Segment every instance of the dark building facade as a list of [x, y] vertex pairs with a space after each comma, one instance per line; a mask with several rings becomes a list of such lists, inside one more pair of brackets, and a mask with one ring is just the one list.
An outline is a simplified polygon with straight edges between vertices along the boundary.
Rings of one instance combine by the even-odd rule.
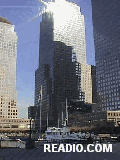
[[[58, 121], [58, 117], [61, 119], [62, 108], [65, 104], [67, 98], [68, 103], [72, 99], [76, 100], [85, 101], [92, 104], [92, 97], [91, 66], [87, 64], [86, 59], [85, 29], [84, 18], [85, 17], [81, 14], [80, 7], [76, 4], [65, 0], [61, 1], [64, 2], [58, 1], [47, 3], [42, 2], [46, 5], [46, 10], [42, 14], [42, 20], [40, 24], [40, 34], [39, 57], [39, 66], [35, 73], [35, 101], [34, 105], [37, 106], [38, 113], [36, 119], [40, 119], [41, 116], [41, 120], [43, 126], [47, 125], [47, 114], [49, 121], [49, 125], [53, 126]], [[53, 5], [57, 8], [55, 9], [50, 7]], [[69, 9], [66, 13], [66, 8], [67, 6]], [[64, 14], [64, 20], [62, 19]], [[40, 105], [41, 107], [41, 113], [40, 110]], [[62, 9], [62, 14], [60, 13]], [[39, 126], [39, 120], [38, 125]]]
[[91, 71], [92, 85], [92, 103], [97, 103], [98, 102], [97, 99], [97, 92], [96, 79], [96, 66], [91, 65]]
[[28, 119], [33, 118], [31, 119], [35, 119], [36, 113], [36, 111], [37, 107], [33, 106], [29, 106], [28, 109]]
[[113, 1], [109, 0], [103, 1], [105, 0], [98, 0], [100, 1], [95, 0], [91, 0], [92, 4], [92, 12], [93, 22], [94, 40], [95, 50], [96, 70], [96, 77], [97, 87], [98, 101], [102, 102], [101, 104], [102, 110], [119, 110], [120, 108], [120, 8], [120, 1], [116, 0]]
[[62, 111], [62, 106], [64, 101], [65, 102], [67, 97], [68, 101], [72, 99], [77, 99], [84, 100], [84, 93], [81, 92], [81, 71], [80, 64], [74, 60], [73, 61], [72, 54], [72, 47], [70, 46], [65, 45], [65, 43], [58, 41], [53, 41], [53, 28], [52, 30], [53, 24], [52, 15], [45, 13], [42, 18], [43, 18], [41, 23], [40, 24], [40, 49], [39, 68], [36, 70], [35, 75], [35, 106], [38, 106], [38, 113], [36, 119], [39, 119], [40, 113], [39, 107], [40, 105], [39, 96], [41, 96], [41, 84], [42, 86], [42, 94], [41, 115], [42, 124], [45, 126], [47, 119], [47, 115], [48, 113], [49, 121], [49, 125], [53, 125], [53, 122], [57, 121], [59, 112], [61, 115]]
[[74, 112], [78, 114], [80, 114], [91, 113], [92, 111], [92, 104], [86, 103], [82, 102], [84, 101], [79, 101], [71, 100], [68, 104], [68, 112], [69, 114], [73, 114]]

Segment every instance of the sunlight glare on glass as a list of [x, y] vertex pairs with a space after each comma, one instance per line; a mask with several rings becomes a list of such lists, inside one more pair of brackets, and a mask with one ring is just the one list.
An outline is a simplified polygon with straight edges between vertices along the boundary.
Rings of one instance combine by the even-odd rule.
[[50, 2], [46, 3], [45, 1], [45, 3], [42, 1], [45, 5], [45, 9], [44, 12], [52, 12], [54, 17], [54, 23], [55, 27], [63, 27], [61, 28], [62, 30], [64, 26], [68, 24], [66, 23], [70, 23], [70, 20], [72, 23], [72, 19], [75, 18], [76, 14], [74, 9], [71, 4], [72, 3], [70, 3], [65, 0], [55, 0], [55, 2]]

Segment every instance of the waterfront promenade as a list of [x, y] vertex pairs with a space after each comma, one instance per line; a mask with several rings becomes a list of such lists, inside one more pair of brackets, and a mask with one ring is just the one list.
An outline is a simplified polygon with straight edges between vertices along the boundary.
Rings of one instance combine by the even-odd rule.
[[57, 153], [44, 153], [44, 149], [43, 147], [39, 148], [31, 149], [32, 150], [27, 149], [13, 148], [1, 148], [0, 151], [0, 160], [51, 160], [49, 159], [54, 160], [108, 160], [119, 159], [120, 155], [120, 143], [117, 143], [113, 144], [113, 152], [111, 153], [102, 153], [104, 152], [96, 153], [97, 152], [90, 153], [86, 152], [85, 154], [84, 152], [78, 153], [79, 152], [72, 153], [74, 152], [66, 153], [61, 153], [63, 152]]

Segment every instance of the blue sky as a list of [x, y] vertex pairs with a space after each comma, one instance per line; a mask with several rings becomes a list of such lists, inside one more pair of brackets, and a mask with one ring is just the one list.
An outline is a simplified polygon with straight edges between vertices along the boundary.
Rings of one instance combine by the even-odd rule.
[[[34, 105], [34, 99], [35, 79], [35, 71], [38, 67], [39, 49], [39, 30], [40, 30], [39, 26], [41, 19], [41, 17], [38, 18], [34, 20], [30, 21], [28, 20], [30, 19], [36, 15], [37, 15], [38, 11], [38, 3], [41, 9], [42, 9], [43, 5], [35, 0], [0, 0], [0, 16], [5, 17], [11, 21], [14, 26], [15, 24], [15, 31], [17, 32], [18, 38], [17, 62], [17, 93], [17, 103], [19, 114], [19, 118], [23, 118], [21, 117], [27, 118], [27, 114], [28, 106], [30, 105]], [[69, 1], [77, 3], [81, 8], [82, 13], [85, 17], [86, 32], [87, 62], [89, 64], [95, 65], [94, 50], [93, 32], [92, 21], [92, 19], [91, 0], [69, 0]]]

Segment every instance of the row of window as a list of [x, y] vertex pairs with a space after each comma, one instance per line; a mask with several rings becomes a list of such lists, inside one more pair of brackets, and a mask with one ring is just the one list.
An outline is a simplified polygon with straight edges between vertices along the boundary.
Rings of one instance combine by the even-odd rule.
[[108, 113], [108, 116], [120, 116], [120, 113]]
[[25, 124], [14, 125], [8, 124], [0, 124], [0, 128], [16, 128], [25, 129], [25, 128], [29, 129], [30, 128], [30, 124], [25, 125]]

